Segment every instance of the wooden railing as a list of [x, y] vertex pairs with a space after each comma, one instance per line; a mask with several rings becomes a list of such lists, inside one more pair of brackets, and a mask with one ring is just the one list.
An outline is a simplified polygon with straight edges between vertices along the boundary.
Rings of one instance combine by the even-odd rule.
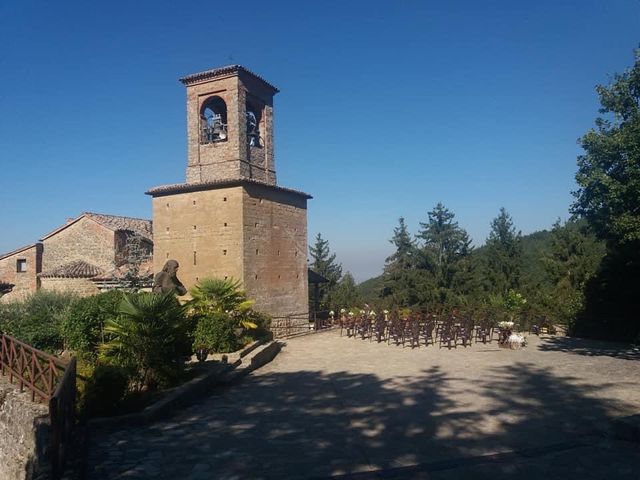
[[58, 358], [41, 351], [8, 335], [0, 334], [0, 368], [2, 375], [8, 375], [10, 382], [17, 382], [21, 392], [26, 388], [30, 391], [32, 401], [48, 403], [51, 428], [51, 440], [50, 457], [52, 477], [54, 480], [60, 478], [64, 469], [64, 464], [75, 421], [76, 377], [76, 360], [74, 356], [68, 363]]
[[311, 312], [305, 313], [290, 314], [283, 316], [273, 317], [271, 321], [270, 329], [273, 334], [274, 338], [283, 338], [308, 333], [313, 333], [328, 326], [328, 312]]

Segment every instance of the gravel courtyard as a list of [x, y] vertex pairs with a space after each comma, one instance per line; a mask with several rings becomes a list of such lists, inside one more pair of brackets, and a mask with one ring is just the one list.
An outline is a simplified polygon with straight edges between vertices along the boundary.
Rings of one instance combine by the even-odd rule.
[[640, 413], [640, 352], [610, 344], [559, 337], [529, 337], [529, 345], [521, 350], [501, 350], [495, 342], [448, 350], [431, 345], [417, 349], [343, 337], [336, 330], [288, 340], [275, 360], [238, 384], [218, 390], [165, 421], [92, 437], [89, 449], [89, 479], [144, 478], [180, 479], [227, 478], [326, 478], [332, 476], [350, 478], [541, 478], [636, 478], [640, 468], [640, 449], [637, 444], [618, 441], [607, 435], [612, 419]]

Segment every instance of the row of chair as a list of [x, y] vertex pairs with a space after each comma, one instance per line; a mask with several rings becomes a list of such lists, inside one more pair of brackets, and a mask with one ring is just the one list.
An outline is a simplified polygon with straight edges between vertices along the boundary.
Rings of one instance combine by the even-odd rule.
[[402, 319], [396, 312], [383, 316], [372, 317], [365, 313], [351, 316], [343, 314], [338, 320], [340, 335], [372, 341], [392, 343], [404, 346], [408, 344], [411, 348], [439, 344], [440, 347], [455, 348], [459, 345], [466, 347], [470, 346], [473, 342], [491, 343], [494, 339], [500, 342], [509, 336], [512, 331], [498, 327], [486, 318], [475, 322], [472, 316], [422, 314], [412, 315]]

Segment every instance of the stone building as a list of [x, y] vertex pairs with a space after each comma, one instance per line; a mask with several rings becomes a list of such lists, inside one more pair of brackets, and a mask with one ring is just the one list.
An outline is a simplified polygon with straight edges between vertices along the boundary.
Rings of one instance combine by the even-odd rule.
[[313, 197], [305, 193], [277, 185], [274, 157], [273, 120], [273, 96], [279, 91], [273, 85], [238, 64], [186, 76], [180, 80], [186, 86], [187, 106], [188, 158], [185, 183], [154, 187], [146, 193], [152, 197], [154, 232], [154, 270], [159, 271], [167, 259], [176, 259], [180, 265], [179, 277], [188, 289], [204, 277], [234, 278], [241, 281], [249, 296], [256, 300], [256, 308], [276, 316], [308, 312], [307, 255], [307, 200]]
[[98, 293], [100, 284], [97, 280], [104, 282], [110, 278], [117, 278], [123, 267], [129, 263], [132, 245], [140, 249], [142, 258], [147, 260], [142, 264], [142, 276], [151, 276], [151, 265], [149, 261], [153, 246], [151, 221], [127, 217], [91, 213], [87, 212], [74, 219], [68, 220], [66, 224], [45, 235], [39, 242], [0, 256], [0, 281], [14, 285], [11, 291], [2, 297], [2, 301], [9, 301], [34, 292], [38, 289], [69, 291], [83, 295]]

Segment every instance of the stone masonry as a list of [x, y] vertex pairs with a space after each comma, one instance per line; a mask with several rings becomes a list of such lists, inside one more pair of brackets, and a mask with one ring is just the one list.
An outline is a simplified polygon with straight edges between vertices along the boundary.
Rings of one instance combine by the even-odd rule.
[[[176, 259], [180, 265], [179, 278], [188, 289], [204, 277], [233, 278], [241, 281], [249, 297], [256, 300], [256, 308], [274, 316], [308, 313], [307, 234], [307, 201], [311, 196], [302, 192], [277, 186], [273, 155], [273, 95], [279, 91], [263, 79], [240, 66], [234, 65], [191, 75], [181, 79], [187, 90], [188, 159], [186, 183], [155, 187], [147, 192], [153, 199], [154, 247], [154, 270], [159, 271], [167, 259]], [[226, 120], [226, 138], [210, 142], [202, 137], [204, 110], [209, 105], [215, 105], [217, 115]], [[251, 144], [246, 113], [249, 109], [256, 115], [260, 140], [256, 146]]]
[[0, 376], [0, 480], [13, 480], [32, 479], [41, 469], [46, 468], [45, 452], [49, 442], [49, 431], [48, 408], [42, 404], [33, 403], [28, 392], [21, 393], [16, 385], [10, 384], [6, 377]]
[[[279, 91], [259, 77], [240, 66], [230, 66], [188, 76], [181, 79], [187, 90], [188, 166], [186, 176], [187, 183], [200, 183], [232, 178], [251, 178], [271, 184], [276, 184], [276, 177], [273, 150], [273, 95]], [[228, 130], [228, 139], [215, 143], [201, 143], [201, 126], [204, 104], [212, 97], [219, 97], [226, 106], [226, 115]], [[258, 116], [258, 128], [261, 139], [261, 146], [251, 146], [247, 140], [246, 121], [246, 108], [251, 108]]]
[[29, 293], [33, 292], [39, 287], [39, 280], [37, 276], [41, 269], [42, 255], [42, 243], [37, 243], [0, 256], [0, 279], [14, 285], [12, 292], [2, 297], [6, 301], [10, 299], [18, 299]]

